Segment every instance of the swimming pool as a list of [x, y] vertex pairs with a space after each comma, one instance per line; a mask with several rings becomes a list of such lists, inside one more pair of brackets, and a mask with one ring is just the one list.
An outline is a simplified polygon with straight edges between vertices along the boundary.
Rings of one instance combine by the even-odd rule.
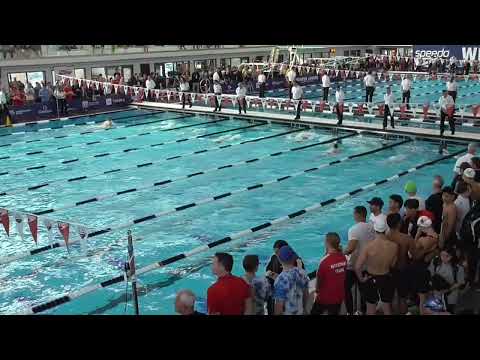
[[[420, 104], [429, 103], [437, 103], [442, 91], [446, 89], [445, 80], [441, 79], [432, 80], [422, 79], [416, 79], [412, 83], [410, 103], [416, 103]], [[365, 103], [365, 90], [362, 79], [350, 79], [345, 81], [332, 82], [329, 97], [330, 101], [334, 101], [336, 84], [342, 85], [345, 95], [345, 102]], [[477, 105], [480, 101], [480, 81], [457, 81], [458, 86], [457, 97], [457, 103], [466, 105], [466, 109], [470, 110], [472, 105]], [[383, 103], [387, 85], [391, 86], [394, 97], [397, 103], [402, 102], [401, 80], [386, 80], [382, 78], [382, 80], [377, 79], [375, 91], [373, 97], [373, 103]], [[307, 99], [323, 99], [323, 90], [321, 84], [317, 84], [304, 87], [304, 97]], [[288, 89], [279, 89], [267, 93], [266, 96], [277, 97], [288, 97]]]
[[[251, 122], [237, 118], [139, 110], [83, 118], [62, 122], [62, 128], [48, 129], [52, 125], [29, 126], [24, 133], [0, 137], [3, 161], [1, 207], [32, 213], [49, 211], [46, 216], [87, 225], [90, 231], [99, 233], [89, 239], [86, 254], [75, 240], [79, 238], [72, 229], [70, 252], [61, 247], [0, 265], [1, 290], [0, 311], [4, 314], [20, 312], [26, 308], [58, 297], [68, 292], [121, 275], [122, 262], [126, 260], [126, 232], [130, 228], [136, 240], [135, 253], [138, 268], [176, 255], [242, 230], [251, 228], [396, 174], [440, 157], [437, 144], [421, 140], [409, 141], [402, 137], [391, 136], [384, 146], [378, 136], [321, 128], [310, 129], [314, 138], [300, 140], [301, 129], [259, 120]], [[313, 212], [265, 229], [143, 275], [139, 278], [141, 314], [173, 314], [173, 301], [176, 291], [182, 288], [191, 288], [199, 297], [198, 309], [204, 312], [206, 291], [215, 279], [211, 273], [209, 259], [215, 251], [228, 250], [235, 258], [234, 273], [241, 274], [241, 260], [245, 254], [259, 254], [262, 268], [271, 254], [273, 242], [280, 238], [288, 240], [304, 260], [308, 271], [314, 270], [324, 253], [323, 236], [330, 231], [337, 231], [345, 244], [347, 228], [352, 225], [352, 208], [379, 194], [385, 199], [392, 193], [403, 194], [402, 186], [410, 177], [416, 180], [421, 195], [428, 196], [433, 175], [441, 174], [449, 181], [455, 159], [451, 158], [421, 169], [401, 178]], [[52, 314], [125, 314], [125, 284], [120, 283], [89, 294], [45, 312]], [[0, 231], [0, 258], [36, 248], [25, 224], [25, 240], [19, 239], [11, 219], [11, 237]], [[108, 115], [116, 119], [117, 128], [106, 131], [91, 125], [72, 125], [104, 120]], [[44, 226], [40, 222], [39, 247], [49, 243]], [[331, 153], [333, 141], [342, 136], [339, 154]], [[449, 145], [449, 152], [461, 150], [465, 145]], [[57, 230], [53, 242], [64, 242]], [[121, 230], [103, 230], [127, 223]], [[128, 226], [133, 219], [142, 219], [135, 226]], [[132, 313], [131, 301], [126, 312]]]

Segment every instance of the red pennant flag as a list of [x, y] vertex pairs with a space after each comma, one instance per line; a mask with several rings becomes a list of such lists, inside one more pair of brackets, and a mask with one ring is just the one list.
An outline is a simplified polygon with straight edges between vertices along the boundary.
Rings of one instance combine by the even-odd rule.
[[59, 222], [58, 225], [59, 230], [64, 239], [66, 245], [68, 250], [69, 232], [69, 224], [67, 223], [63, 223]]
[[33, 215], [28, 215], [27, 218], [28, 218], [28, 222], [29, 228], [31, 232], [33, 238], [36, 244], [39, 244], [37, 243], [38, 227], [38, 220], [37, 216]]
[[451, 105], [447, 107], [447, 115], [450, 117], [452, 117], [454, 113], [455, 110], [455, 106], [453, 105]]
[[403, 119], [407, 117], [406, 114], [406, 104], [402, 104], [400, 107], [400, 113], [401, 111], [400, 118], [402, 118]]
[[325, 101], [321, 101], [319, 105], [319, 112], [323, 112], [325, 107]]
[[474, 105], [472, 108], [472, 112], [475, 118], [477, 115], [480, 111], [480, 105]]
[[359, 115], [363, 115], [364, 113], [364, 111], [363, 104], [359, 104], [357, 107], [357, 114]]
[[7, 234], [8, 237], [9, 235], [10, 226], [9, 219], [8, 210], [6, 209], [1, 209], [0, 212], [0, 219]]
[[424, 118], [425, 120], [428, 116], [429, 104], [424, 104], [423, 106], [423, 110]]
[[384, 104], [380, 104], [378, 108], [379, 112], [379, 115], [382, 116], [384, 115]]

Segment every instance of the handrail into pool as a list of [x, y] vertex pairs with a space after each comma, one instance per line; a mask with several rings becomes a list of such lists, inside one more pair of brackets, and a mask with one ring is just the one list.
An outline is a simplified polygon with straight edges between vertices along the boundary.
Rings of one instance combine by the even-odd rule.
[[[280, 224], [313, 211], [318, 210], [328, 205], [344, 200], [362, 192], [369, 190], [375, 187], [395, 180], [425, 167], [453, 157], [467, 150], [463, 149], [453, 153], [421, 164], [392, 176], [361, 187], [328, 200], [316, 203], [308, 207], [273, 220], [229, 235], [223, 238], [195, 248], [191, 250], [151, 264], [138, 269], [136, 273], [137, 277], [148, 272], [161, 268], [181, 260], [209, 250], [214, 247], [221, 245], [262, 230], [266, 228]], [[22, 315], [37, 314], [72, 301], [90, 293], [118, 283], [128, 281], [127, 275], [123, 274], [99, 283], [86, 286], [51, 300], [29, 308], [15, 314]]]

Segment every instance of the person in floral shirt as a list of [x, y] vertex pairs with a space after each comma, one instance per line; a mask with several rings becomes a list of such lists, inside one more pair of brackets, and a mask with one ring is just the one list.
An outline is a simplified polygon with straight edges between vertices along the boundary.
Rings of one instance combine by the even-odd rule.
[[243, 260], [243, 267], [245, 271], [244, 279], [245, 279], [247, 283], [251, 285], [253, 294], [251, 295], [254, 300], [254, 315], [265, 315], [265, 307], [268, 299], [271, 295], [272, 290], [270, 284], [265, 276], [261, 277], [257, 276], [256, 273], [258, 271], [259, 263], [259, 259], [257, 255], [246, 255]]

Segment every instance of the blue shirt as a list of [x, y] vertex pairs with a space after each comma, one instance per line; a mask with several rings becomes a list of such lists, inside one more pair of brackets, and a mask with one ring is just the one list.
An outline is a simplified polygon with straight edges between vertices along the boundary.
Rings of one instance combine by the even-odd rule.
[[274, 299], [279, 300], [284, 302], [284, 315], [303, 315], [303, 298], [304, 290], [308, 288], [308, 284], [309, 280], [304, 270], [295, 267], [288, 270], [284, 270], [279, 274], [274, 283]]
[[42, 102], [49, 102], [50, 98], [50, 94], [47, 88], [43, 87], [39, 92], [39, 97], [40, 97]]
[[255, 297], [254, 300], [254, 315], [265, 315], [264, 307], [267, 300], [271, 295], [272, 291], [271, 286], [266, 277], [259, 277], [255, 276], [249, 283], [246, 278], [245, 280], [253, 287]]

